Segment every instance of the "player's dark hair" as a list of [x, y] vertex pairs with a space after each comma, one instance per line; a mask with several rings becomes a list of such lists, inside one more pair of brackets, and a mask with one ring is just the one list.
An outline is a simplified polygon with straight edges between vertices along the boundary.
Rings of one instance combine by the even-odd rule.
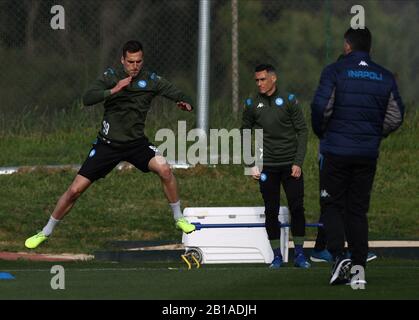
[[255, 72], [259, 72], [267, 70], [265, 71], [269, 72], [275, 72], [275, 68], [270, 64], [260, 64], [255, 67]]
[[353, 51], [362, 51], [370, 53], [372, 41], [372, 36], [368, 28], [366, 27], [363, 29], [354, 29], [350, 28], [345, 32], [344, 37], [346, 41], [351, 47]]
[[132, 53], [143, 51], [143, 47], [141, 43], [138, 41], [134, 40], [130, 40], [124, 44], [122, 52], [123, 53], [123, 57], [125, 58], [127, 52]]

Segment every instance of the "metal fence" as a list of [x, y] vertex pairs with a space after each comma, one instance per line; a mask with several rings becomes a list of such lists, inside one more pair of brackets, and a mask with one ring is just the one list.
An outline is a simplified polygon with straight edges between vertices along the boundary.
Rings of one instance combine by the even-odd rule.
[[[174, 83], [192, 97], [196, 98], [199, 4], [197, 0], [118, 0], [53, 1], [49, 0], [0, 0], [0, 86], [1, 90], [0, 113], [0, 130], [4, 130], [16, 118], [26, 114], [36, 118], [39, 113], [53, 115], [55, 110], [66, 110], [79, 101], [85, 89], [106, 67], [119, 64], [121, 45], [128, 39], [138, 39], [144, 44], [146, 65]], [[322, 67], [335, 60], [342, 50], [342, 35], [349, 26], [351, 17], [350, 8], [357, 3], [365, 7], [366, 23], [373, 33], [373, 58], [397, 74], [402, 95], [407, 102], [418, 100], [419, 43], [416, 38], [419, 25], [419, 3], [415, 1], [384, 1], [278, 0], [212, 0], [211, 5], [210, 107], [213, 112], [230, 110], [232, 118], [240, 109], [232, 99], [232, 80], [238, 80], [238, 98], [240, 102], [254, 90], [253, 71], [255, 64], [265, 62], [273, 63], [279, 71], [279, 86], [300, 96], [300, 100], [309, 101], [316, 87]], [[65, 30], [54, 30], [51, 26], [51, 8], [58, 4], [65, 8]], [[232, 63], [237, 61], [237, 72], [232, 77]], [[231, 50], [237, 47], [236, 55]]]

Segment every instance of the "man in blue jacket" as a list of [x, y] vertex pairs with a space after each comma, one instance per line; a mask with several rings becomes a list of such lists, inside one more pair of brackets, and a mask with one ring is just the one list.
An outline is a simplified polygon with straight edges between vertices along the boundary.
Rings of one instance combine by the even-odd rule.
[[[344, 58], [328, 66], [323, 70], [318, 88], [311, 106], [313, 131], [320, 138], [320, 202], [328, 249], [332, 255], [335, 262], [332, 271], [330, 284], [341, 284], [349, 282], [351, 265], [365, 267], [368, 251], [368, 224], [367, 215], [381, 140], [399, 127], [403, 121], [404, 107], [393, 74], [371, 60], [369, 55], [372, 41], [371, 32], [367, 29], [350, 29], [344, 34]], [[345, 233], [351, 255], [351, 260], [347, 257], [344, 251]], [[365, 279], [361, 279], [358, 283], [365, 284]]]

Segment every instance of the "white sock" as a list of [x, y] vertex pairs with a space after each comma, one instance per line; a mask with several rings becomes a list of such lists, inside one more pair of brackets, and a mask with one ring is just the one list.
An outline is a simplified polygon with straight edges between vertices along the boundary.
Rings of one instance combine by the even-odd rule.
[[55, 226], [61, 221], [56, 219], [51, 216], [46, 226], [44, 227], [42, 231], [44, 235], [49, 236], [51, 236], [50, 235], [55, 227]]
[[177, 220], [183, 217], [183, 215], [181, 211], [180, 202], [180, 200], [175, 203], [169, 203], [170, 206], [173, 212], [174, 219]]

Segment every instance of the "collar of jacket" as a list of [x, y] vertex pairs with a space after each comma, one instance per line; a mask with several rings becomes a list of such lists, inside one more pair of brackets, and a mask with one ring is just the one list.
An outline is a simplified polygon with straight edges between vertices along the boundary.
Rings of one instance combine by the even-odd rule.
[[353, 51], [351, 52], [344, 57], [347, 58], [351, 58], [366, 59], [370, 60], [370, 56], [368, 52], [360, 51]]
[[271, 94], [273, 95], [267, 96], [269, 95], [259, 93], [260, 96], [266, 99], [272, 100], [271, 99], [276, 97], [279, 93], [279, 91], [277, 87], [275, 87], [275, 89], [273, 93]]
[[134, 80], [142, 78], [145, 73], [146, 73], [146, 69], [143, 67], [142, 67], [138, 74], [131, 80], [135, 81]]
[[[115, 68], [116, 73], [122, 77], [123, 78], [129, 77], [128, 76], [128, 75], [125, 71], [125, 70], [122, 65]], [[133, 81], [142, 77], [147, 71], [143, 66], [137, 75], [137, 76], [132, 79]]]

